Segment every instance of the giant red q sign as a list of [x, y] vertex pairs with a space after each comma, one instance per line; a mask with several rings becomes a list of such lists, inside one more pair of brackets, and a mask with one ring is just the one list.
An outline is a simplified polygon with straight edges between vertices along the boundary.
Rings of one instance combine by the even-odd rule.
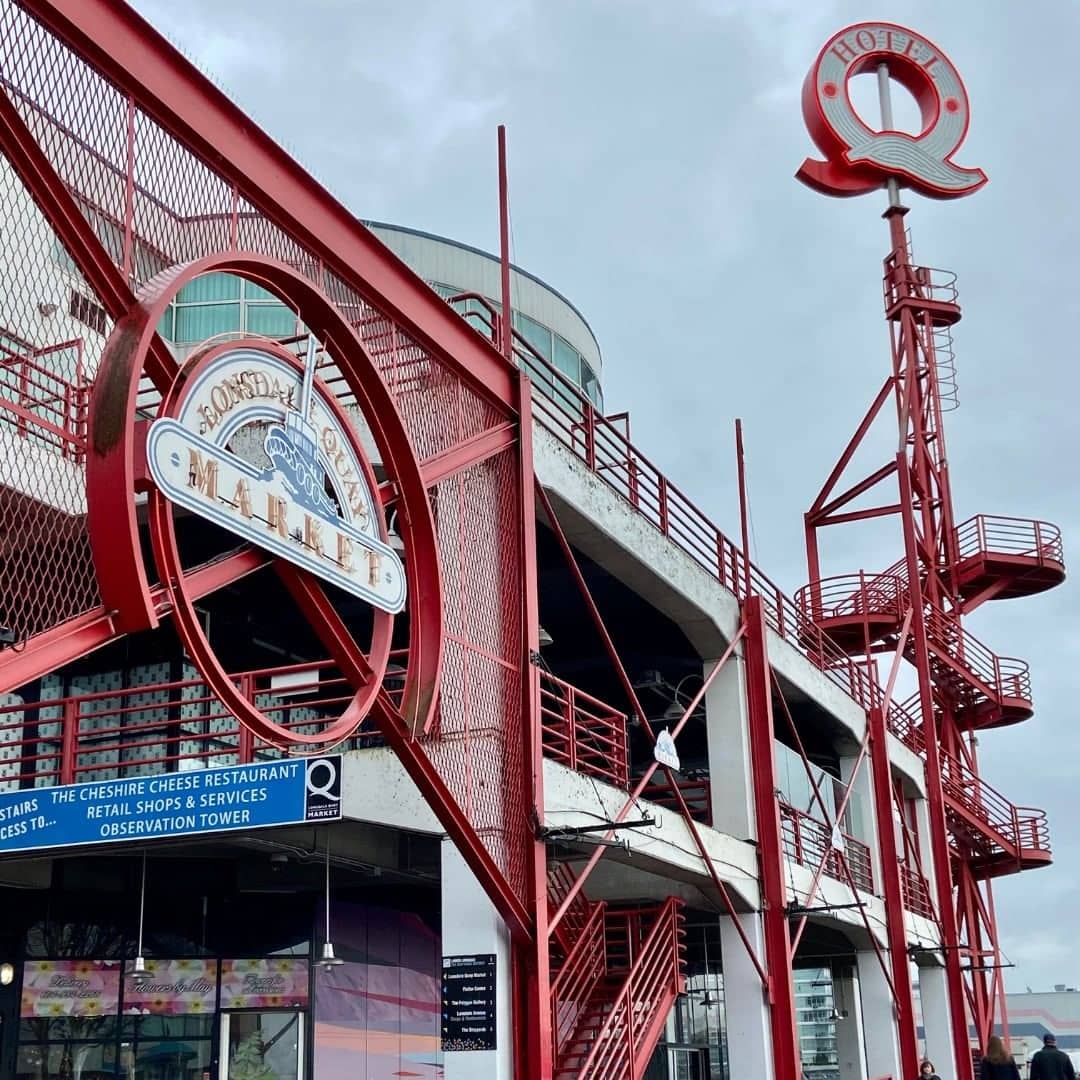
[[[969, 121], [969, 105], [965, 88], [953, 64], [937, 46], [909, 30], [890, 23], [860, 23], [839, 32], [823, 48], [805, 79], [802, 96], [804, 117], [811, 136], [827, 160], [806, 159], [796, 174], [805, 184], [827, 195], [852, 196], [879, 189], [889, 178], [932, 198], [957, 198], [974, 192], [987, 181], [982, 170], [959, 167], [950, 159], [964, 139]], [[877, 69], [884, 62], [890, 76], [909, 90], [919, 103], [923, 130], [917, 135], [892, 130], [874, 131], [861, 120], [852, 104], [847, 87], [852, 76]]]

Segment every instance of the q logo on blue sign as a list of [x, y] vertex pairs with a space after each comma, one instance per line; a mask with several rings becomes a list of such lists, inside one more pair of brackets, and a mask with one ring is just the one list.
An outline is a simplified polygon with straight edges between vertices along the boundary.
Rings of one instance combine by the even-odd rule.
[[311, 821], [341, 819], [341, 756], [337, 756], [313, 758], [306, 763], [305, 784], [305, 821]]

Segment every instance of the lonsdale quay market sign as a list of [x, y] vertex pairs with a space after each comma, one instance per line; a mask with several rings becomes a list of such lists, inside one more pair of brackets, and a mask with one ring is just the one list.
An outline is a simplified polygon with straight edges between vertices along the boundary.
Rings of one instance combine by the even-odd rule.
[[[168, 618], [214, 697], [255, 736], [280, 749], [323, 752], [351, 736], [374, 708], [380, 721], [415, 736], [429, 731], [436, 711], [444, 644], [443, 595], [439, 551], [428, 483], [395, 398], [353, 326], [320, 287], [296, 268], [255, 253], [228, 251], [172, 268], [144, 285], [130, 308], [115, 324], [103, 352], [90, 400], [86, 470], [89, 536], [101, 599], [114, 633], [150, 632]], [[197, 608], [216, 591], [252, 574], [275, 574], [288, 594], [280, 619], [304, 619], [322, 651], [312, 661], [329, 657], [348, 686], [340, 711], [310, 724], [289, 724], [287, 714], [263, 710], [223, 666]], [[244, 276], [276, 295], [311, 332], [298, 345], [252, 336], [207, 340], [180, 364], [155, 331], [180, 290], [204, 274]], [[203, 564], [187, 561], [189, 527], [177, 528], [180, 515], [195, 516], [230, 535], [214, 541], [221, 554]], [[408, 613], [404, 686], [391, 700], [383, 688], [399, 613]], [[370, 606], [371, 620], [346, 620], [340, 610], [341, 592]], [[371, 435], [380, 471], [378, 478], [358, 435], [357, 423]], [[391, 545], [387, 520], [391, 507], [398, 523], [398, 547]], [[320, 376], [333, 373], [333, 388]]]
[[[173, 502], [262, 547], [387, 612], [398, 613], [406, 602], [405, 570], [396, 552], [376, 532], [374, 500], [364, 467], [342, 422], [321, 388], [315, 389], [315, 341], [309, 338], [304, 374], [274, 353], [251, 345], [222, 352], [200, 368], [188, 385], [174, 417], [157, 419], [148, 430], [147, 463], [159, 490]], [[258, 464], [229, 449], [230, 439], [243, 430], [265, 432], [261, 445], [252, 446], [265, 461]]]
[[[806, 159], [797, 174], [798, 178], [823, 194], [852, 196], [879, 189], [889, 177], [929, 197], [945, 199], [969, 195], [987, 182], [983, 170], [960, 167], [951, 160], [966, 135], [970, 116], [968, 95], [957, 70], [942, 50], [920, 34], [891, 23], [866, 22], [842, 30], [824, 45], [804, 83], [802, 95], [804, 118], [811, 136], [827, 160]], [[851, 77], [867, 71], [898, 82], [913, 94], [921, 110], [922, 130], [916, 135], [894, 130], [875, 130], [867, 126], [855, 110], [848, 91]]]

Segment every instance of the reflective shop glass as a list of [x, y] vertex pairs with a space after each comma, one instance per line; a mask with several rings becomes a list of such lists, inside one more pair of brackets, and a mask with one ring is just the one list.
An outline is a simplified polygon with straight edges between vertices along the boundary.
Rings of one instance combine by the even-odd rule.
[[66, 1042], [41, 1045], [27, 1044], [19, 1046], [15, 1074], [16, 1080], [55, 1080], [59, 1077], [78, 1077], [82, 1080], [114, 1080], [118, 1074], [115, 1043], [79, 1042]]

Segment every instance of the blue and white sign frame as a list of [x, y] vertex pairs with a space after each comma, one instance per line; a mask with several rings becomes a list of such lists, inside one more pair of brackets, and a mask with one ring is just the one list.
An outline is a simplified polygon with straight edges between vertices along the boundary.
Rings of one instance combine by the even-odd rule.
[[144, 841], [337, 820], [341, 819], [342, 761], [340, 754], [314, 758], [277, 760], [223, 768], [214, 768], [0, 793], [0, 855], [129, 841]]

